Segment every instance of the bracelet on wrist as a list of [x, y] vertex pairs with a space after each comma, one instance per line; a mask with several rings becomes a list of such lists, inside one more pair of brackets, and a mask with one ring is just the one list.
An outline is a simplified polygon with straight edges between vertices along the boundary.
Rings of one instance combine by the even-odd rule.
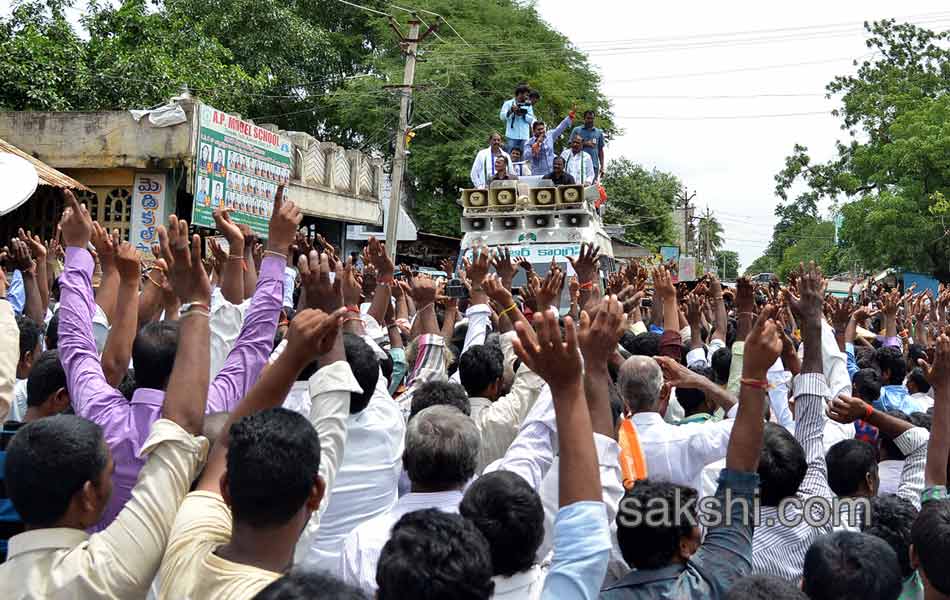
[[743, 378], [739, 381], [742, 386], [749, 387], [756, 389], [764, 390], [768, 390], [770, 386], [768, 380], [761, 380], [749, 378]]
[[347, 312], [351, 312], [353, 313], [360, 314], [361, 312], [359, 306], [355, 305], [347, 305], [345, 308]]
[[865, 406], [865, 413], [864, 420], [866, 421], [871, 418], [874, 412], [874, 409], [872, 405], [866, 403]]
[[269, 255], [273, 256], [278, 257], [286, 261], [289, 255], [272, 250], [265, 250], [262, 255]]

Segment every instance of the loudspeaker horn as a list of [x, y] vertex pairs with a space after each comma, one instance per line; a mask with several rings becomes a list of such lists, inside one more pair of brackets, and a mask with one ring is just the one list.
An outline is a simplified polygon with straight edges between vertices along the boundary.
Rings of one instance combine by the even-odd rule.
[[484, 208], [488, 206], [488, 191], [484, 189], [462, 189], [462, 200], [464, 208]]
[[556, 205], [557, 199], [557, 189], [553, 187], [538, 187], [529, 189], [529, 203], [530, 205], [547, 207]]
[[528, 215], [524, 217], [525, 221], [525, 229], [545, 229], [553, 227], [553, 214], [535, 214], [533, 215]]
[[491, 220], [487, 217], [463, 217], [462, 220], [461, 227], [463, 232], [480, 232], [489, 231], [491, 227]]
[[580, 185], [563, 185], [558, 187], [558, 204], [576, 204], [582, 202], [584, 197], [584, 188]]

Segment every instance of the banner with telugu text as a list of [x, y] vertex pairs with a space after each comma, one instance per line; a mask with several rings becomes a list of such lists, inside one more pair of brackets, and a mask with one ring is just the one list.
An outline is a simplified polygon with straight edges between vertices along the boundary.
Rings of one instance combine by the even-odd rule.
[[[248, 225], [258, 236], [267, 238], [268, 226], [278, 185], [289, 183], [292, 170], [292, 143], [284, 137], [206, 105], [200, 105], [198, 139], [194, 168], [194, 184], [193, 225], [215, 228], [212, 214], [214, 209], [222, 206], [232, 209], [231, 217], [234, 222]], [[288, 199], [287, 189], [283, 198]]]

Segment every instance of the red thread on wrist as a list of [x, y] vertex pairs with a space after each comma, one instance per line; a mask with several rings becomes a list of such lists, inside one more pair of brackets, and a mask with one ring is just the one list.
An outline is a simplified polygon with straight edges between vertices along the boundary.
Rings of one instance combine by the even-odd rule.
[[869, 404], [865, 404], [865, 420], [867, 420], [871, 418], [873, 414], [874, 410], [873, 406]]
[[740, 381], [741, 385], [758, 389], [765, 390], [769, 389], [769, 382], [766, 380], [758, 380], [746, 378], [742, 378]]
[[355, 313], [360, 314], [361, 312], [359, 307], [355, 305], [349, 305], [345, 307], [346, 311]]
[[593, 283], [594, 282], [590, 281], [589, 282], [583, 283], [579, 285], [579, 290], [584, 290], [582, 291], [591, 290], [593, 287]]

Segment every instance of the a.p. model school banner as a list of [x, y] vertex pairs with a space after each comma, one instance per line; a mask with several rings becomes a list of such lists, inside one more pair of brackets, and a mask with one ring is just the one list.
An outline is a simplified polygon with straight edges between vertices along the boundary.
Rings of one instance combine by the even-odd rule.
[[[249, 226], [259, 236], [266, 237], [278, 185], [289, 183], [292, 170], [292, 144], [287, 138], [206, 105], [199, 105], [199, 123], [194, 170], [195, 175], [194, 186], [193, 225], [214, 228], [213, 210], [221, 206], [232, 209], [232, 220]], [[284, 198], [288, 197], [286, 188]]]

